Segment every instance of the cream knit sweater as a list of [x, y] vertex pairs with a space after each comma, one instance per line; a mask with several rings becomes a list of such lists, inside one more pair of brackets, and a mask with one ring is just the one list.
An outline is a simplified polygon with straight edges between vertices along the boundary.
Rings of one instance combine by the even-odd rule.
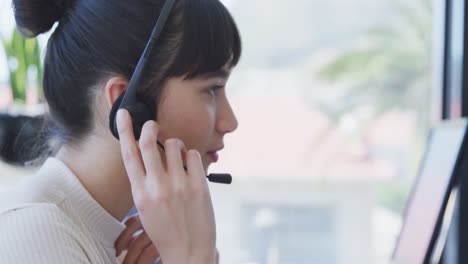
[[56, 158], [49, 158], [36, 174], [24, 178], [12, 191], [0, 195], [0, 264], [20, 263], [58, 264], [73, 263], [120, 263], [115, 256], [114, 242], [126, 227], [107, 212], [96, 202], [66, 165]]

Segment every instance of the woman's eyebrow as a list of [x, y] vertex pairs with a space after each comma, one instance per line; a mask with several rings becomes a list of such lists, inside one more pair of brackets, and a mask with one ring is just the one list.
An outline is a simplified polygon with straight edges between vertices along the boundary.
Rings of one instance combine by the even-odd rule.
[[211, 72], [206, 73], [202, 75], [201, 76], [202, 79], [206, 79], [217, 78], [227, 79], [229, 77], [230, 71], [228, 71], [224, 69], [219, 69], [219, 70]]

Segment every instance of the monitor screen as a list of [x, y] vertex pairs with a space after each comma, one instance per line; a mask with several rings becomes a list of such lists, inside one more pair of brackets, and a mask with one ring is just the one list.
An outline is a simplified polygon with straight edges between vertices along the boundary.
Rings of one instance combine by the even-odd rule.
[[430, 245], [440, 212], [445, 208], [446, 198], [451, 183], [451, 179], [457, 162], [457, 158], [461, 148], [466, 128], [465, 123], [458, 125], [453, 125], [444, 124], [437, 127], [432, 130], [423, 162], [406, 208], [402, 229], [393, 256], [393, 263], [423, 263]]

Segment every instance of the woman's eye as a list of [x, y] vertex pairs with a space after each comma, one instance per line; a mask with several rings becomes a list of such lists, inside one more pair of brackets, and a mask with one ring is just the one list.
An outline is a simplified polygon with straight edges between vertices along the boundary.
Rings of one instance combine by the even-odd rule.
[[211, 88], [208, 90], [208, 91], [210, 95], [214, 96], [216, 95], [216, 91], [224, 87], [222, 86], [215, 86]]

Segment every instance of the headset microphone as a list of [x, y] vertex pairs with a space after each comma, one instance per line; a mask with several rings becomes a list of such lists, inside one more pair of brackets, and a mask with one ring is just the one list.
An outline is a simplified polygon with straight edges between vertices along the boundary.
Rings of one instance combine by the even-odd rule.
[[[232, 180], [232, 176], [230, 174], [224, 173], [213, 173], [206, 176], [210, 182], [220, 183], [227, 184], [231, 184]], [[157, 142], [158, 146], [165, 150], [163, 145], [158, 141]], [[186, 166], [185, 165], [184, 168], [186, 172], [187, 170]]]
[[[162, 30], [170, 14], [176, 0], [167, 0], [164, 5], [159, 18], [156, 23], [147, 45], [139, 61], [127, 88], [126, 92], [117, 99], [111, 110], [109, 118], [109, 126], [112, 133], [115, 138], [119, 139], [116, 121], [116, 114], [119, 109], [126, 109], [130, 114], [132, 121], [133, 131], [137, 141], [140, 137], [142, 128], [144, 123], [155, 118], [154, 109], [137, 97], [137, 89], [141, 84], [143, 75], [147, 66], [149, 57], [151, 57], [152, 52], [158, 40]], [[212, 182], [229, 184], [232, 182], [232, 178], [230, 174], [211, 174], [207, 176], [208, 180]], [[163, 145], [158, 141], [158, 145], [164, 150]]]

